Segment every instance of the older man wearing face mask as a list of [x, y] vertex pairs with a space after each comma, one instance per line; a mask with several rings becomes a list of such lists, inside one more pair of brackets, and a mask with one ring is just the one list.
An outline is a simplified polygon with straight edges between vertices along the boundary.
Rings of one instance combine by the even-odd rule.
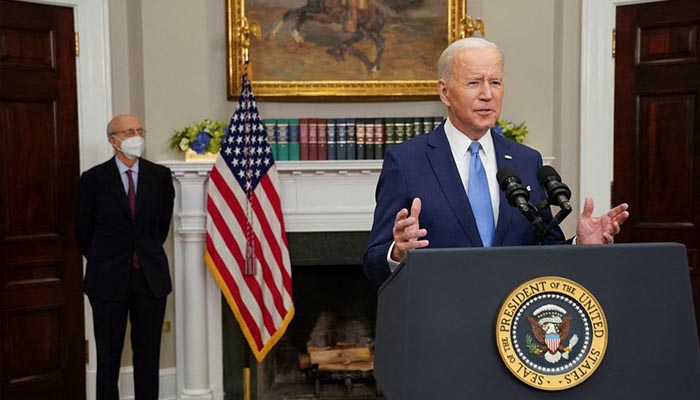
[[92, 307], [97, 353], [97, 399], [119, 399], [118, 382], [121, 356], [128, 316], [131, 323], [131, 339], [133, 355], [135, 399], [158, 399], [158, 380], [161, 332], [167, 296], [172, 290], [168, 262], [163, 246], [168, 234], [173, 208], [174, 190], [169, 169], [141, 158], [144, 142], [145, 131], [139, 119], [132, 115], [118, 115], [111, 120], [107, 128], [107, 138], [115, 151], [115, 156], [83, 173], [80, 179], [76, 219], [76, 236], [81, 252], [87, 260], [84, 288]]

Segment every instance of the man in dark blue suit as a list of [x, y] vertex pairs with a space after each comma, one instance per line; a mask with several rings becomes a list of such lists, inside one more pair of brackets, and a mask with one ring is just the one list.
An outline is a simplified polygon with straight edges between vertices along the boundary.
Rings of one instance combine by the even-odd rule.
[[[363, 263], [366, 275], [376, 284], [381, 284], [406, 256], [408, 250], [424, 247], [440, 248], [533, 245], [538, 243], [537, 233], [527, 219], [505, 199], [496, 180], [496, 172], [503, 167], [515, 170], [530, 193], [531, 202], [538, 205], [547, 195], [537, 180], [537, 172], [542, 165], [541, 155], [535, 150], [490, 132], [501, 112], [504, 84], [502, 55], [494, 44], [483, 39], [470, 38], [456, 41], [443, 52], [438, 63], [439, 95], [448, 110], [448, 120], [429, 134], [419, 136], [387, 151], [377, 188], [374, 221]], [[621, 204], [600, 217], [592, 217], [593, 200], [586, 198], [583, 212], [577, 226], [577, 244], [594, 244], [611, 243], [628, 215], [626, 204]], [[544, 239], [544, 244], [565, 244], [563, 232], [557, 227], [549, 232]], [[547, 208], [539, 213], [546, 225], [552, 218], [551, 212]]]

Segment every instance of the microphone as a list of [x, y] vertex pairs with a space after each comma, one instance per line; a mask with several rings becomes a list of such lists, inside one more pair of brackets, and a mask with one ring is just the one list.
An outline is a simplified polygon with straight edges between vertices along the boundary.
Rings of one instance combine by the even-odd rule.
[[571, 206], [569, 202], [571, 196], [571, 192], [568, 186], [561, 182], [561, 178], [553, 167], [545, 165], [538, 170], [537, 175], [538, 180], [545, 189], [548, 195], [548, 200], [550, 204], [555, 205], [563, 209], [571, 210]]
[[511, 206], [521, 209], [524, 207], [529, 207], [529, 193], [526, 188], [522, 184], [520, 178], [516, 175], [514, 171], [508, 168], [501, 168], [497, 173], [497, 180], [501, 189], [505, 192], [507, 200]]
[[558, 213], [554, 216], [546, 228], [547, 232], [556, 225], [558, 225], [572, 212], [572, 208], [569, 202], [571, 196], [571, 192], [568, 186], [561, 182], [561, 178], [554, 168], [550, 166], [543, 166], [538, 171], [537, 176], [538, 180], [545, 189], [548, 196], [548, 201], [550, 204], [558, 206], [560, 209]]
[[519, 209], [529, 222], [535, 226], [540, 234], [544, 231], [543, 222], [536, 207], [529, 203], [529, 199], [530, 195], [527, 189], [523, 186], [521, 181], [514, 171], [508, 168], [501, 168], [497, 173], [497, 180], [507, 199], [510, 205]]

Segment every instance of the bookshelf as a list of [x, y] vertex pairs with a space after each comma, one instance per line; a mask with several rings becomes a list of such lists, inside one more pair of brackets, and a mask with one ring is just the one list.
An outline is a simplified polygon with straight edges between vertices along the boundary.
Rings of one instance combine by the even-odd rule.
[[306, 118], [284, 119], [266, 119], [262, 120], [273, 155], [276, 161], [357, 160], [380, 160], [388, 148], [417, 136], [430, 132], [443, 122], [444, 116], [389, 118]]

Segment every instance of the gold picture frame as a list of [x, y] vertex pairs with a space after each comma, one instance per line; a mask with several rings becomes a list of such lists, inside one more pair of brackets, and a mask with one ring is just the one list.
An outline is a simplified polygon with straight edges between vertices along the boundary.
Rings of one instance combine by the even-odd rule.
[[[467, 24], [466, 0], [426, 0], [418, 7], [436, 7], [445, 5], [444, 20], [430, 20], [429, 12], [424, 12], [427, 23], [418, 26], [416, 21], [412, 27], [438, 27], [446, 35], [436, 43], [436, 28], [422, 29], [433, 30], [431, 46], [423, 46], [427, 54], [419, 54], [411, 40], [391, 32], [383, 32], [398, 37], [403, 47], [403, 67], [391, 66], [377, 70], [370, 70], [372, 56], [379, 60], [377, 53], [378, 43], [374, 43], [374, 55], [371, 41], [365, 39], [363, 50], [356, 50], [361, 44], [346, 49], [345, 58], [341, 60], [339, 42], [327, 45], [333, 34], [343, 38], [352, 37], [353, 31], [346, 26], [350, 11], [346, 11], [343, 20], [324, 25], [316, 20], [297, 30], [293, 20], [283, 21], [281, 16], [315, 2], [332, 0], [291, 0], [289, 7], [281, 9], [278, 0], [226, 0], [228, 66], [227, 70], [228, 98], [235, 101], [240, 94], [241, 76], [245, 68], [244, 59], [250, 55], [249, 74], [257, 99], [276, 101], [324, 101], [413, 100], [437, 98], [436, 64], [440, 53], [449, 43], [465, 35]], [[349, 1], [362, 6], [365, 11], [373, 4], [383, 5], [384, 26], [387, 20], [395, 30], [405, 22], [394, 17], [389, 19], [391, 12], [387, 5], [388, 0], [336, 0], [346, 8]], [[316, 29], [316, 43], [296, 42], [293, 32], [304, 34], [304, 29]], [[422, 60], [420, 76], [413, 76], [409, 79], [393, 79], [384, 72], [417, 74], [416, 60]], [[393, 61], [398, 66], [397, 57], [387, 59], [387, 45], [391, 45], [390, 40], [385, 40], [381, 64]], [[280, 34], [278, 25], [286, 27], [287, 31]], [[410, 0], [393, 0], [394, 4], [400, 1], [418, 3]], [[295, 70], [294, 66], [301, 63], [307, 64]], [[371, 35], [363, 30], [365, 38]], [[355, 32], [363, 28], [358, 25]], [[411, 32], [408, 27], [403, 32]], [[253, 38], [256, 33], [260, 38]]]

